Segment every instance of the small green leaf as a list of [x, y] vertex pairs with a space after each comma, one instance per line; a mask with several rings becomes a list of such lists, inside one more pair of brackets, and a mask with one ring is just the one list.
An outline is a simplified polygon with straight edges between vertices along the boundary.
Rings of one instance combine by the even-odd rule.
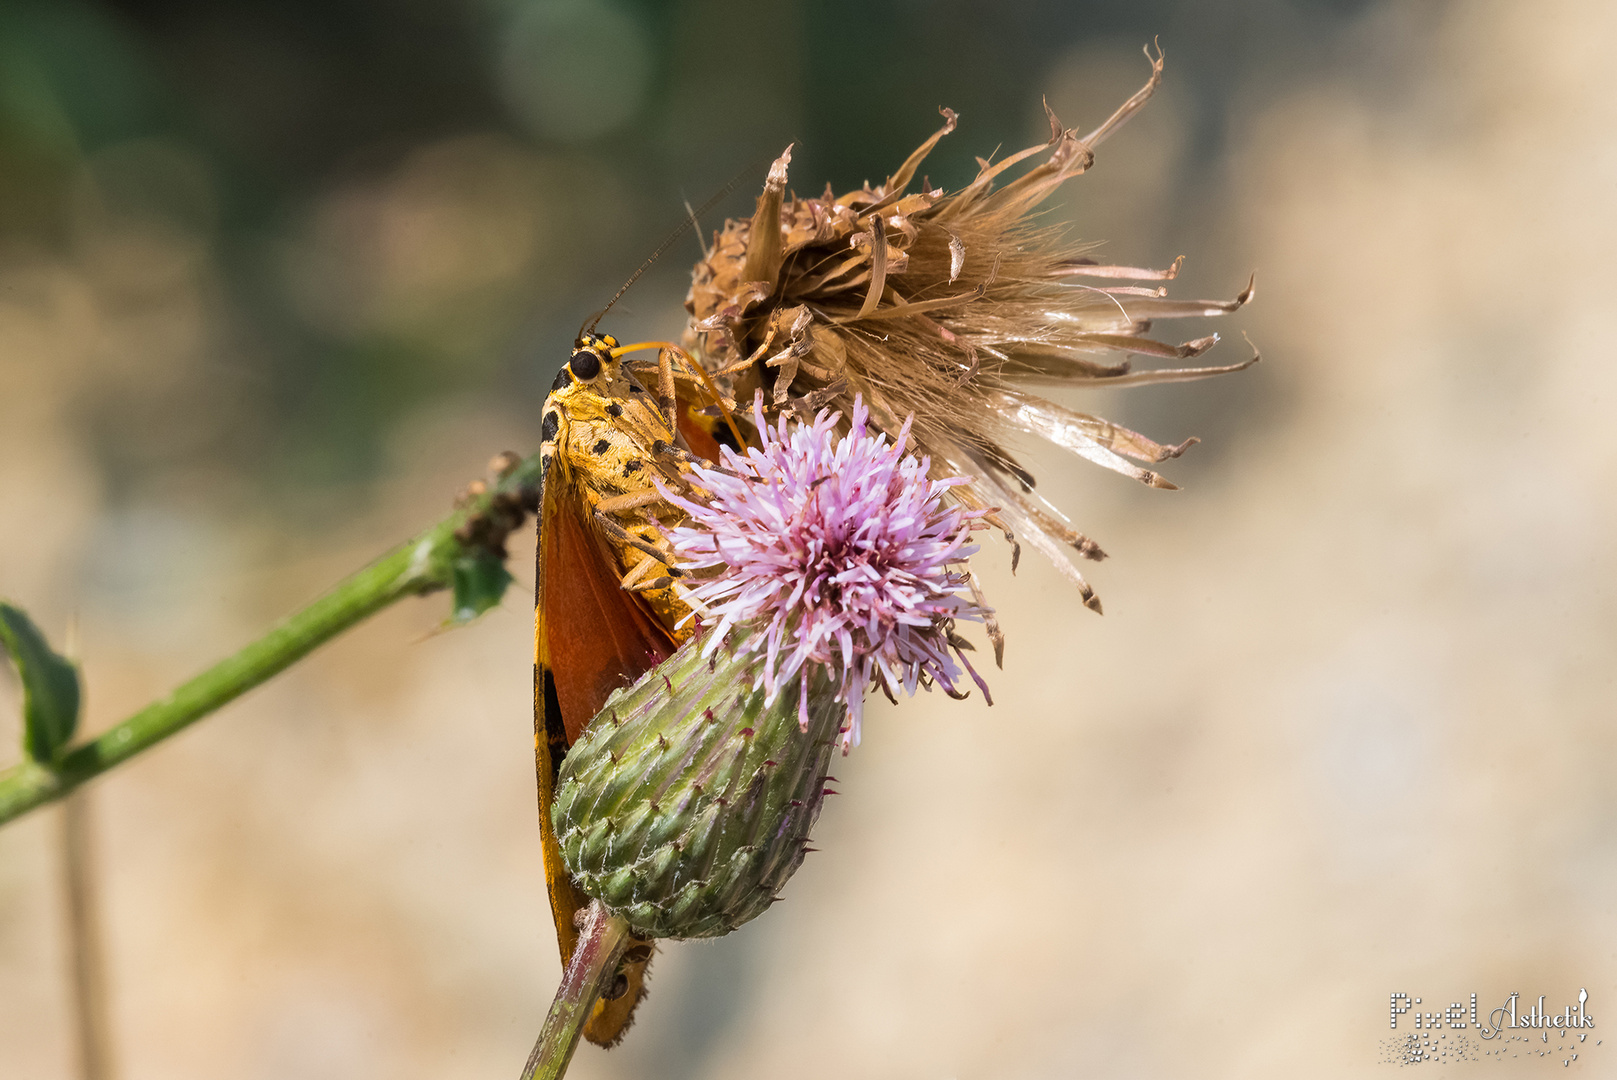
[[451, 625], [461, 625], [469, 622], [500, 603], [506, 589], [514, 579], [499, 556], [484, 549], [456, 559], [453, 565], [453, 611], [449, 621]]
[[23, 687], [24, 750], [33, 760], [49, 763], [72, 738], [79, 718], [81, 695], [79, 673], [74, 664], [52, 651], [43, 634], [21, 609], [0, 601], [0, 642], [10, 654], [17, 667]]

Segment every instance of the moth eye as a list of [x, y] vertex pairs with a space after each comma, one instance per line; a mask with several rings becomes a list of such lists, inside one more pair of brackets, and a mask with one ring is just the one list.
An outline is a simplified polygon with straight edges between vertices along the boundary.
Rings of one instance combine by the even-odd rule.
[[601, 371], [601, 357], [591, 349], [581, 349], [573, 353], [569, 363], [573, 375], [579, 379], [585, 381], [595, 378]]
[[622, 997], [628, 991], [628, 981], [626, 976], [620, 972], [616, 976], [610, 986], [601, 996], [606, 1000], [615, 1000]]

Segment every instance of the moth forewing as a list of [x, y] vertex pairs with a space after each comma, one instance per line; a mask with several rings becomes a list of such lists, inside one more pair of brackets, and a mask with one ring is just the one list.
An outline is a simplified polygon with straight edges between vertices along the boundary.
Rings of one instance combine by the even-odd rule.
[[[547, 889], [564, 966], [578, 943], [574, 918], [588, 900], [568, 877], [551, 821], [557, 772], [564, 757], [614, 689], [631, 683], [668, 656], [692, 630], [662, 529], [682, 515], [662, 500], [656, 482], [679, 489], [691, 455], [679, 447], [679, 426], [612, 353], [618, 344], [608, 336], [582, 338], [546, 401], [543, 414], [543, 476], [536, 577], [535, 654], [535, 717], [536, 767]], [[643, 992], [651, 943], [631, 946], [612, 985], [595, 1007], [583, 1034], [597, 1044], [612, 1045], [621, 1037]], [[681, 390], [677, 379], [664, 383]]]

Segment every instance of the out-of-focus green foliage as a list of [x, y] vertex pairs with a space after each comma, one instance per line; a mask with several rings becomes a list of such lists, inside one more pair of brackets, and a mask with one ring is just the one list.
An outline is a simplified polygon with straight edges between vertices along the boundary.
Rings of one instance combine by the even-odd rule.
[[[1169, 55], [1170, 88], [1196, 104], [1190, 153], [1216, 151], [1230, 87], [1254, 56], [1319, 38], [1300, 31], [1357, 6], [1316, 0], [1259, 0], [1229, 7], [1156, 0], [1135, 4], [852, 3], [747, 5], [716, 0], [467, 0], [463, 3], [374, 4], [355, 0], [17, 0], [0, 8], [0, 256], [8, 266], [39, 265], [73, 293], [58, 318], [101, 335], [89, 354], [29, 362], [91, 368], [94, 378], [63, 380], [115, 507], [186, 492], [217, 505], [235, 496], [269, 507], [282, 522], [311, 521], [382, 471], [414, 417], [450, 398], [534, 414], [577, 329], [678, 220], [745, 167], [796, 141], [793, 178], [845, 188], [883, 173], [935, 126], [938, 105], [959, 111], [963, 127], [928, 162], [932, 184], [956, 186], [975, 172], [975, 157], [1039, 134], [1052, 75], [1078, 55], [1115, 58], [1117, 78], [1076, 99], [1069, 124], [1094, 123], [1134, 86], [1140, 46], [1159, 35]], [[610, 317], [619, 336], [667, 335], [678, 328], [684, 277], [697, 251], [696, 237], [672, 250]], [[744, 182], [718, 213], [747, 211], [752, 185]], [[1129, 251], [1136, 260], [1172, 258], [1178, 251]]]

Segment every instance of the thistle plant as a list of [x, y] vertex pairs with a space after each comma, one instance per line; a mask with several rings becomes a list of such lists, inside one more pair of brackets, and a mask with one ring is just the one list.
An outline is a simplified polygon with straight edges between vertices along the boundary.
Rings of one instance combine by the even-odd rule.
[[818, 810], [831, 747], [857, 744], [866, 689], [910, 693], [934, 682], [956, 697], [963, 667], [987, 696], [987, 686], [965, 659], [955, 621], [983, 617], [959, 569], [976, 548], [967, 542], [981, 512], [963, 510], [948, 497], [956, 482], [927, 479], [928, 463], [868, 430], [859, 402], [847, 432], [837, 434], [838, 415], [826, 410], [810, 424], [765, 423], [760, 403], [755, 417], [763, 444], [743, 454], [727, 452], [721, 467], [696, 469], [701, 499], [672, 496], [690, 517], [669, 535], [689, 571], [711, 573], [693, 592], [712, 621], [666, 663], [612, 699], [563, 762], [553, 817], [573, 878], [611, 909], [626, 912], [637, 933], [665, 937], [701, 937], [731, 931], [766, 907], [797, 864]]
[[[597, 904], [587, 922], [598, 938], [575, 954], [575, 966], [599, 962], [594, 978], [570, 979], [563, 990], [599, 992], [614, 969], [604, 960], [633, 940], [711, 937], [731, 932], [766, 910], [801, 863], [826, 795], [829, 761], [858, 742], [866, 692], [877, 687], [891, 697], [935, 684], [956, 697], [966, 675], [987, 695], [987, 686], [966, 658], [956, 622], [985, 620], [964, 568], [985, 512], [962, 507], [952, 493], [964, 480], [930, 478], [930, 462], [909, 452], [907, 428], [894, 441], [869, 430], [862, 400], [848, 419], [827, 409], [807, 423], [784, 414], [768, 424], [760, 398], [752, 414], [760, 445], [741, 453], [728, 449], [714, 467], [694, 467], [688, 495], [662, 492], [687, 518], [666, 534], [694, 582], [691, 598], [705, 623], [698, 634], [633, 686], [615, 693], [561, 762], [552, 820], [569, 876]], [[530, 1075], [550, 1075], [569, 1058], [587, 1007], [562, 993], [530, 1062]]]
[[[1221, 366], [1134, 368], [1132, 356], [1177, 362], [1206, 352], [1217, 334], [1174, 343], [1149, 336], [1155, 320], [1228, 314], [1253, 298], [1252, 282], [1230, 301], [1170, 300], [1165, 284], [1179, 271], [1104, 264], [1032, 215], [1042, 200], [1093, 163], [1095, 148], [1145, 104], [1162, 76], [1158, 51], [1147, 84], [1100, 126], [1082, 137], [1050, 115], [1050, 140], [990, 164], [959, 192], [910, 188], [924, 159], [958, 123], [954, 113], [880, 185], [814, 198], [786, 198], [790, 148], [773, 164], [752, 218], [727, 222], [693, 272], [685, 342], [727, 421], [738, 400], [753, 403], [748, 446], [689, 463], [688, 486], [657, 494], [685, 516], [679, 525], [630, 538], [648, 553], [672, 552], [699, 632], [634, 685], [618, 689], [561, 759], [551, 820], [569, 876], [593, 900], [525, 1076], [561, 1076], [596, 999], [612, 990], [622, 962], [646, 962], [654, 939], [728, 934], [769, 907], [803, 859], [834, 755], [859, 744], [867, 692], [896, 697], [934, 686], [962, 697], [968, 681], [989, 696], [959, 625], [981, 624], [999, 661], [1005, 640], [969, 566], [975, 530], [997, 527], [1011, 541], [1013, 569], [1022, 541], [1051, 558], [1097, 613], [1101, 604], [1071, 559], [1100, 560], [1105, 552], [1034, 492], [1033, 478], [1006, 446], [1030, 434], [1157, 489], [1175, 486], [1148, 466], [1179, 456], [1197, 440], [1165, 444], [1038, 396], [1044, 386], [1125, 386], [1182, 381], [1243, 369], [1258, 358]], [[506, 536], [539, 506], [540, 456], [498, 458], [492, 481], [474, 483], [454, 513], [358, 572], [248, 646], [102, 734], [77, 743], [78, 673], [20, 612], [0, 604], [0, 642], [18, 666], [26, 689], [24, 761], [0, 774], [0, 823], [62, 796], [266, 680], [345, 629], [402, 597], [453, 588], [455, 624], [496, 605], [511, 579], [504, 565]], [[1043, 153], [1043, 159], [1007, 182], [1008, 169]]]
[[[866, 690], [895, 693], [934, 683], [954, 695], [967, 675], [988, 696], [955, 623], [982, 622], [1000, 660], [1005, 640], [967, 566], [973, 529], [997, 526], [1011, 543], [1013, 569], [1024, 541], [1051, 559], [1095, 612], [1102, 606], [1072, 559], [1100, 560], [1106, 553], [1034, 492], [1034, 479], [1006, 447], [1014, 437], [1032, 435], [1152, 487], [1176, 486], [1148, 466], [1179, 456], [1197, 440], [1168, 444], [1043, 399], [1035, 390], [1052, 385], [1128, 386], [1185, 381], [1240, 370], [1256, 362], [1135, 370], [1132, 356], [1178, 361], [1199, 356], [1219, 341], [1216, 334], [1172, 344], [1149, 336], [1154, 320], [1230, 314], [1253, 298], [1253, 282], [1230, 301], [1170, 300], [1165, 284], [1179, 271], [1104, 264], [1032, 215], [1042, 200], [1093, 163], [1095, 147], [1143, 107], [1160, 82], [1163, 57], [1151, 53], [1148, 83], [1098, 128], [1081, 137], [1050, 114], [1050, 140], [990, 164], [962, 191], [908, 190], [926, 156], [957, 124], [955, 113], [880, 186], [814, 198], [785, 198], [791, 147], [773, 165], [751, 219], [727, 222], [693, 272], [685, 345], [727, 395], [726, 410], [751, 397], [757, 446], [692, 470], [688, 492], [659, 491], [686, 519], [664, 535], [692, 578], [685, 594], [707, 622], [701, 635], [630, 689], [615, 696], [564, 760], [554, 822], [571, 875], [596, 902], [590, 922], [604, 937], [696, 937], [728, 932], [764, 910], [801, 861], [834, 740], [845, 752], [859, 741]], [[550, 1022], [529, 1066], [564, 1064], [571, 1052], [563, 1025]], [[995, 190], [1008, 169], [1043, 152], [1045, 159]], [[551, 1020], [568, 1011], [564, 993]]]

